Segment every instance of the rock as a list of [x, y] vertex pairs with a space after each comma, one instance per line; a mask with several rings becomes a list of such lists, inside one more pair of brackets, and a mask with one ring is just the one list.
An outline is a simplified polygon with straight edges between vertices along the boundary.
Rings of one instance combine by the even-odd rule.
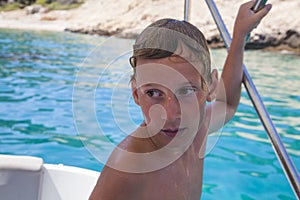
[[44, 7], [41, 5], [35, 4], [37, 5], [33, 5], [25, 7], [26, 15], [29, 15], [39, 13], [44, 13], [48, 12], [48, 9]]
[[274, 49], [275, 48], [282, 49], [282, 48], [295, 49], [296, 51], [300, 49], [300, 33], [295, 30], [289, 30], [284, 34], [283, 34], [279, 32], [276, 34], [275, 33], [271, 34], [255, 34], [246, 45], [246, 49], [262, 49], [270, 47]]
[[207, 38], [207, 42], [210, 47], [213, 48], [224, 48], [225, 46], [224, 42], [223, 41], [223, 40], [220, 35], [215, 35], [209, 38]]
[[295, 48], [300, 49], [300, 35], [297, 31], [293, 30], [288, 30], [286, 33], [286, 37], [284, 39], [283, 43], [286, 44], [292, 48]]
[[66, 28], [65, 31], [74, 32], [74, 33], [89, 34], [93, 35], [108, 36], [114, 35], [117, 33], [113, 31], [109, 31], [104, 29], [89, 27], [90, 28]]
[[78, 0], [56, 0], [59, 4], [64, 5], [68, 5], [76, 3], [79, 3]]

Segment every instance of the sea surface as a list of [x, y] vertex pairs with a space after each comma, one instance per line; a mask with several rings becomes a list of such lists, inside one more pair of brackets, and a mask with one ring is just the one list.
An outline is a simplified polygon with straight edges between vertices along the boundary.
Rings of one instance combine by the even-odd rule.
[[[9, 30], [1, 29], [0, 34], [0, 154], [28, 155], [41, 157], [47, 163], [70, 165], [100, 171], [103, 166], [103, 162], [109, 154], [112, 145], [116, 145], [142, 122], [142, 114], [131, 98], [130, 77], [132, 70], [128, 62], [131, 52], [133, 40], [66, 33], [31, 31]], [[296, 199], [278, 160], [266, 133], [244, 88], [240, 104], [234, 118], [222, 129], [209, 137], [205, 163], [202, 199], [250, 200], [254, 199], [273, 200], [277, 199], [284, 200]], [[300, 81], [300, 56], [289, 52], [246, 51], [245, 56], [245, 64], [252, 78], [284, 144], [297, 169], [300, 170], [300, 93], [299, 89]], [[220, 73], [226, 56], [226, 49], [211, 50], [213, 65]]]

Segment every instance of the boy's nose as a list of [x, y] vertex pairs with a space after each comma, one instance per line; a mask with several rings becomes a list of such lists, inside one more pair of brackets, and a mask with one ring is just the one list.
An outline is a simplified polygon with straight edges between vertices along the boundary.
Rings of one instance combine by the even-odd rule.
[[181, 109], [180, 104], [178, 100], [174, 94], [169, 94], [171, 95], [167, 95], [167, 97], [164, 102], [163, 105], [164, 108], [166, 113], [165, 120], [169, 121], [170, 122], [175, 122], [176, 120], [180, 120], [181, 116]]

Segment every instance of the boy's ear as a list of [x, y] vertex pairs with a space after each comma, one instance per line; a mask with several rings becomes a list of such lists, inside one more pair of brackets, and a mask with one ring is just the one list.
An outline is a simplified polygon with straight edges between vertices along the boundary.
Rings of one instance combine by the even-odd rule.
[[215, 69], [214, 69], [211, 74], [212, 80], [212, 81], [209, 87], [208, 88], [209, 91], [208, 92], [207, 101], [211, 102], [212, 101], [216, 98], [217, 91], [218, 81], [218, 71]]
[[132, 95], [136, 104], [139, 105], [139, 103], [137, 91], [136, 82], [135, 78], [132, 78], [131, 76], [131, 83]]

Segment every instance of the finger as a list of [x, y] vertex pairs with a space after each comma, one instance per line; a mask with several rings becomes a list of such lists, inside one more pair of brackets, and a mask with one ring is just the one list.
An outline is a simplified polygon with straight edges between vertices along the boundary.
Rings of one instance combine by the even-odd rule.
[[245, 3], [244, 5], [245, 7], [250, 9], [251, 8], [255, 5], [256, 0], [252, 0], [250, 1]]
[[264, 6], [265, 7], [256, 13], [256, 14], [259, 19], [261, 19], [266, 16], [269, 12], [271, 10], [272, 6], [271, 4], [268, 4]]

